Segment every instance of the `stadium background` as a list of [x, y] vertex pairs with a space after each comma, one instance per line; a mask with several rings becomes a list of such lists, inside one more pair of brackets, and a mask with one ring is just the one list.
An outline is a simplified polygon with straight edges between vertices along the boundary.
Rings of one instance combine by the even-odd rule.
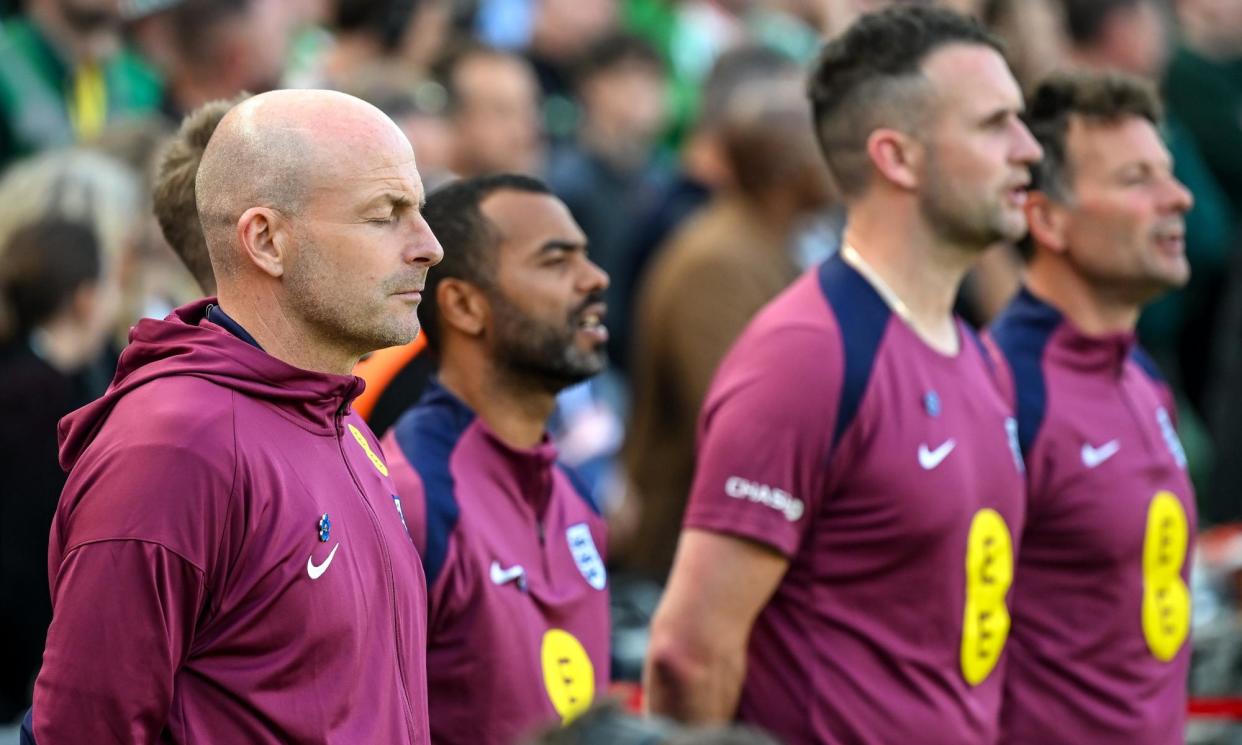
[[[663, 248], [675, 241], [728, 239], [705, 211], [754, 210], [793, 268], [806, 267], [835, 251], [843, 220], [821, 178], [798, 113], [797, 78], [822, 41], [883, 0], [30, 0], [0, 4], [0, 299], [0, 635], [0, 675], [28, 663], [31, 638], [47, 618], [46, 535], [63, 477], [55, 463], [55, 420], [103, 390], [128, 327], [142, 316], [160, 316], [202, 292], [167, 245], [150, 211], [157, 155], [184, 115], [208, 101], [279, 87], [330, 87], [364, 97], [391, 115], [407, 131], [429, 188], [458, 176], [510, 169], [541, 175], [566, 202], [591, 239], [593, 257], [613, 276], [609, 296], [613, 367], [605, 376], [563, 394], [555, 423], [563, 458], [576, 467], [613, 512], [615, 672], [635, 680], [675, 520], [658, 509], [637, 516], [635, 460], [622, 457], [642, 385], [679, 385], [640, 374], [658, 326], [670, 345], [694, 348], [696, 327], [643, 313]], [[1006, 41], [1015, 73], [1027, 89], [1053, 68], [1114, 67], [1158, 82], [1167, 99], [1167, 137], [1181, 178], [1196, 194], [1186, 239], [1194, 275], [1190, 286], [1156, 303], [1141, 320], [1141, 339], [1173, 384], [1205, 529], [1196, 563], [1192, 742], [1242, 742], [1229, 723], [1242, 715], [1242, 625], [1237, 602], [1242, 580], [1242, 409], [1242, 147], [1242, 0], [959, 0], [944, 3], [977, 16]], [[51, 213], [81, 222], [92, 232], [102, 261], [93, 273], [68, 261], [16, 259], [7, 253], [23, 230]], [[372, 424], [380, 434], [427, 373], [414, 348], [370, 362]], [[1021, 267], [1008, 247], [993, 251], [966, 283], [958, 308], [973, 324], [985, 324], [1015, 290]], [[706, 279], [682, 287], [710, 326], [733, 302], [725, 289]], [[20, 681], [0, 689], [0, 725], [24, 710]], [[19, 330], [12, 305], [25, 302], [49, 308], [42, 326]], [[693, 412], [663, 410], [660, 427], [693, 432]], [[36, 369], [15, 362], [14, 348], [39, 348], [54, 363]], [[708, 77], [722, 55], [740, 58], [737, 80]], [[710, 376], [711, 361], [690, 359], [686, 380]], [[93, 291], [80, 293], [83, 270]]]

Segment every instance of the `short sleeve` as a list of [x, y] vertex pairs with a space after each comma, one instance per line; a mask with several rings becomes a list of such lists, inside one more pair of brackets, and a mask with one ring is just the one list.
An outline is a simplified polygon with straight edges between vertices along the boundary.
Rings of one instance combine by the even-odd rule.
[[405, 526], [420, 556], [424, 556], [427, 549], [426, 503], [425, 489], [422, 479], [404, 454], [396, 438], [395, 429], [390, 429], [381, 442], [381, 447], [400, 501]]
[[820, 325], [810, 324], [772, 328], [752, 327], [728, 355], [717, 374], [702, 413], [699, 430], [698, 461], [684, 526], [733, 535], [760, 542], [791, 558], [795, 554], [824, 497], [827, 480], [826, 470], [841, 396], [843, 363], [839, 343], [830, 330]]

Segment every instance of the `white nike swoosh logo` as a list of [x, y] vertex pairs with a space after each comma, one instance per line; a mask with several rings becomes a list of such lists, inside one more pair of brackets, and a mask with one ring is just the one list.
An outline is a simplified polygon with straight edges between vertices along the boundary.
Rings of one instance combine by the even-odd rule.
[[312, 580], [317, 580], [327, 569], [334, 557], [340, 544], [338, 543], [333, 548], [326, 560], [322, 564], [316, 565], [313, 561], [313, 557], [308, 557], [307, 568], [307, 573]]
[[515, 565], [507, 569], [502, 568], [498, 561], [493, 561], [490, 568], [490, 579], [496, 585], [500, 586], [521, 578], [525, 575], [525, 569], [520, 565]]
[[1088, 443], [1084, 443], [1081, 450], [1081, 458], [1084, 465], [1090, 469], [1094, 469], [1115, 455], [1120, 450], [1120, 442], [1115, 439], [1099, 447], [1093, 447]]
[[931, 470], [939, 466], [944, 460], [955, 448], [956, 444], [954, 439], [949, 439], [933, 450], [929, 450], [926, 444], [921, 444], [919, 449], [918, 456], [919, 462], [922, 468], [926, 470]]

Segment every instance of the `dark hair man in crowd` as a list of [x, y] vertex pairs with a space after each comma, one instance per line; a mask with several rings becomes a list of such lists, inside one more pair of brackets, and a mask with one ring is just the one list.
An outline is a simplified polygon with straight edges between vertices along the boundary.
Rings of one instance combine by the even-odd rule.
[[636, 347], [632, 362], [633, 406], [624, 452], [628, 494], [637, 504], [638, 522], [623, 562], [657, 581], [664, 582], [671, 565], [694, 471], [696, 419], [718, 365], [753, 316], [801, 274], [790, 247], [799, 218], [829, 203], [829, 180], [816, 143], [800, 75], [755, 83], [741, 89], [721, 134], [729, 169], [738, 175], [735, 185], [718, 188], [707, 207], [695, 215], [675, 233], [653, 262], [636, 304]]
[[468, 44], [450, 54], [440, 72], [449, 95], [448, 115], [454, 131], [454, 152], [451, 162], [452, 170], [462, 178], [503, 172], [538, 173], [542, 171], [544, 157], [538, 83], [530, 63], [520, 56], [476, 44]]
[[[645, 40], [619, 32], [605, 37], [590, 47], [577, 67], [576, 89], [582, 103], [581, 120], [573, 139], [552, 149], [547, 166], [548, 185], [563, 199], [591, 241], [593, 258], [612, 276], [628, 269], [631, 259], [628, 250], [635, 225], [652, 207], [669, 175], [655, 155], [656, 141], [668, 120], [666, 78], [661, 58]], [[619, 326], [628, 326], [629, 299], [616, 296], [616, 287], [609, 286], [609, 307], [614, 309], [609, 348], [616, 353], [618, 343], [628, 339], [628, 333], [616, 334]]]
[[761, 46], [745, 46], [725, 52], [717, 59], [702, 86], [700, 105], [693, 126], [682, 148], [679, 168], [646, 204], [646, 211], [634, 220], [629, 241], [623, 249], [625, 260], [618, 270], [610, 273], [612, 293], [610, 339], [612, 367], [628, 371], [629, 355], [637, 345], [630, 332], [637, 295], [653, 258], [682, 223], [708, 202], [713, 191], [732, 186], [735, 182], [723, 141], [723, 134], [729, 127], [732, 100], [739, 90], [753, 83], [773, 83], [784, 77], [804, 74], [794, 61], [780, 53]]
[[1151, 745], [1182, 741], [1185, 727], [1190, 615], [1189, 578], [1196, 522], [1195, 497], [1175, 427], [1172, 393], [1134, 338], [1142, 306], [1189, 280], [1184, 219], [1192, 204], [1191, 195], [1172, 173], [1172, 161], [1159, 133], [1159, 103], [1150, 84], [1114, 73], [1056, 74], [1034, 92], [1027, 122], [1045, 150], [1026, 209], [1030, 231], [1026, 287], [992, 326], [991, 335], [1009, 363], [1016, 395], [1019, 439], [1028, 469], [1028, 511], [1014, 586], [1014, 608], [1001, 738], [1002, 743], [1082, 742]]
[[603, 294], [609, 279], [587, 256], [587, 239], [566, 208], [542, 183], [525, 176], [501, 174], [451, 183], [429, 196], [424, 216], [446, 248], [444, 261], [429, 277], [423, 309], [429, 348], [438, 358], [438, 372], [419, 404], [402, 417], [383, 440], [413, 540], [423, 558], [428, 587], [429, 618], [427, 648], [432, 740], [439, 745], [508, 745], [548, 722], [568, 722], [603, 694], [609, 678], [609, 598], [604, 560], [605, 528], [598, 509], [560, 466], [545, 427], [560, 390], [600, 372], [606, 364]]
[[153, 208], [164, 237], [177, 255], [185, 264], [206, 295], [215, 295], [216, 284], [196, 204], [195, 182], [199, 165], [210, 138], [223, 117], [241, 99], [211, 101], [194, 111], [183, 120], [178, 131], [160, 155], [153, 192]]
[[234, 97], [243, 91], [262, 92], [279, 87], [285, 69], [295, 21], [291, 3], [286, 0], [180, 0], [134, 21], [133, 33], [144, 54], [161, 70], [165, 83], [162, 111], [174, 123], [209, 101]]
[[654, 620], [646, 680], [651, 710], [693, 721], [744, 720], [768, 729], [786, 744], [919, 742], [924, 745], [984, 745], [997, 739], [1015, 541], [1023, 526], [1024, 488], [1014, 422], [979, 341], [951, 309], [962, 277], [988, 247], [1023, 235], [1025, 186], [1040, 150], [1019, 118], [1024, 99], [994, 40], [973, 21], [940, 8], [903, 6], [864, 16], [825, 47], [808, 85], [819, 142], [849, 212], [842, 251], [794, 283], [756, 317], [724, 360], [707, 396], [701, 417], [698, 461], [682, 537], [664, 598]]
[[411, 147], [394, 123], [371, 105], [335, 91], [280, 91], [251, 98], [228, 112], [210, 139], [197, 173], [196, 201], [220, 297], [181, 307], [163, 321], [145, 320], [134, 327], [108, 394], [62, 421], [60, 455], [69, 476], [52, 529], [50, 558], [53, 616], [34, 699], [33, 730], [39, 745], [93, 742], [428, 743], [424, 654], [426, 598], [419, 557], [407, 534], [378, 443], [349, 405], [362, 386], [350, 372], [362, 353], [411, 340], [418, 331], [417, 308], [426, 273], [442, 253], [419, 210], [423, 194]]
[[119, 282], [114, 261], [109, 262], [92, 230], [84, 224], [51, 217], [19, 227], [0, 250], [0, 308], [11, 326], [0, 340], [0, 471], [5, 477], [0, 494], [0, 654], [0, 722], [14, 722], [27, 710], [51, 614], [47, 575], [48, 534], [65, 477], [56, 457], [56, 432], [59, 419], [94, 398], [108, 384], [104, 364], [94, 364], [106, 342], [119, 306]]

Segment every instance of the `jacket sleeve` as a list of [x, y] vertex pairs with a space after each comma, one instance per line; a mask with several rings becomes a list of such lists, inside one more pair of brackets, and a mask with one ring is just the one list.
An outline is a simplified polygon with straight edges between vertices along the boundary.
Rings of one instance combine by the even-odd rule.
[[226, 405], [204, 407], [188, 415], [184, 400], [199, 400], [193, 378], [180, 389], [147, 385], [126, 396], [70, 471], [49, 540], [49, 581], [53, 614], [34, 698], [35, 735], [40, 745], [95, 743], [151, 743], [168, 740], [161, 734], [179, 724], [183, 714], [171, 710], [178, 672], [190, 656], [196, 629], [213, 618], [212, 602], [227, 588], [228, 567], [235, 565], [243, 543], [241, 509], [253, 501], [236, 455], [232, 408]]
[[36, 741], [41, 745], [157, 743], [169, 723], [175, 673], [188, 656], [196, 622], [205, 599], [205, 582], [202, 570], [169, 549], [150, 541], [126, 539], [91, 542], [67, 552], [53, 581], [54, 616], [47, 636], [44, 664], [36, 684], [33, 710]]

